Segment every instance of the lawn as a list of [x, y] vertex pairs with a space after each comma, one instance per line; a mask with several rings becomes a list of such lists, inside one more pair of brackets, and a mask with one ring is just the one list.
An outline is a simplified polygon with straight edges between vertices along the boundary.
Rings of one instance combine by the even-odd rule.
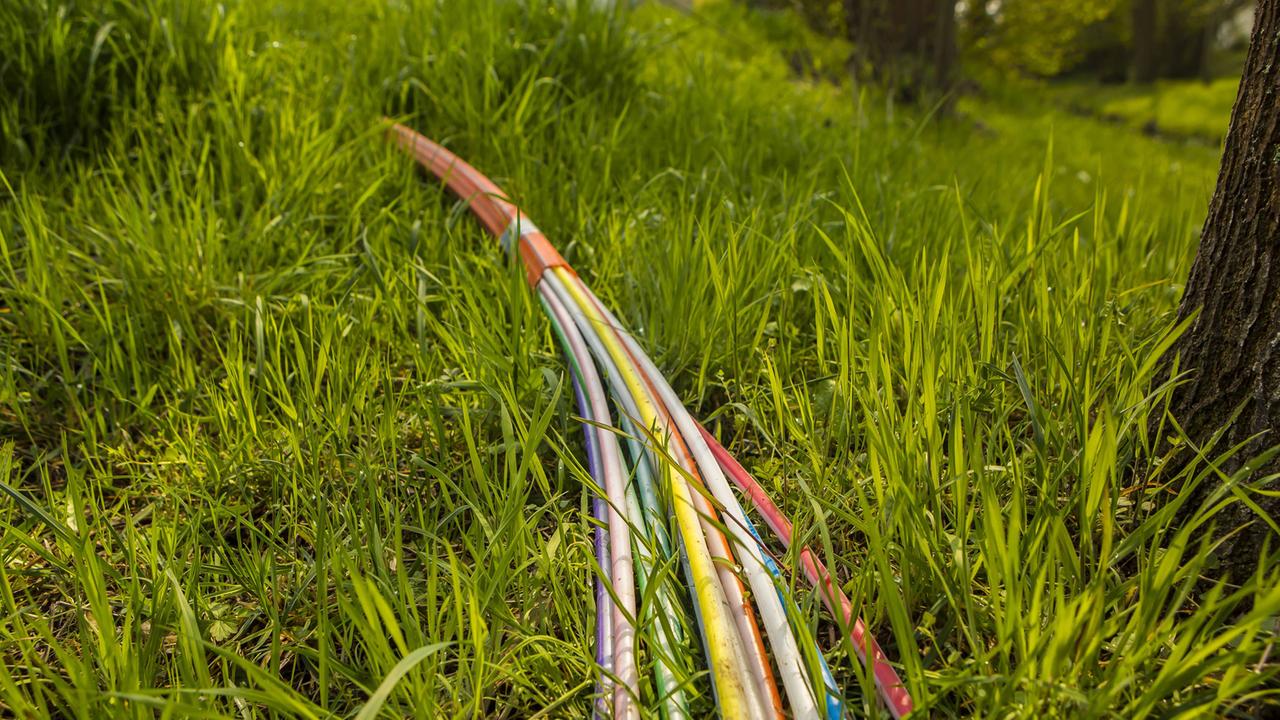
[[[566, 364], [522, 272], [454, 200], [383, 140], [386, 114], [449, 146], [503, 185], [638, 336], [686, 402], [761, 481], [837, 575], [911, 689], [922, 717], [1158, 717], [1264, 711], [1278, 680], [1273, 652], [1280, 587], [1273, 561], [1242, 587], [1215, 582], [1210, 523], [1229, 493], [1181, 513], [1176, 489], [1218, 479], [1213, 446], [1172, 475], [1156, 440], [1180, 436], [1162, 417], [1168, 390], [1158, 367], [1216, 175], [1218, 151], [1055, 110], [1044, 99], [998, 88], [962, 100], [951, 117], [891, 104], [873, 88], [794, 75], [797, 48], [822, 63], [839, 51], [786, 20], [713, 1], [688, 14], [654, 3], [623, 11], [555, 1], [324, 0], [210, 4], [39, 1], [0, 9], [0, 315], [0, 709], [21, 718], [262, 717], [581, 717], [590, 711], [594, 681], [594, 575], [585, 462]], [[880, 717], [873, 684], [801, 580], [794, 589], [855, 717]], [[709, 703], [705, 674], [689, 690]]]

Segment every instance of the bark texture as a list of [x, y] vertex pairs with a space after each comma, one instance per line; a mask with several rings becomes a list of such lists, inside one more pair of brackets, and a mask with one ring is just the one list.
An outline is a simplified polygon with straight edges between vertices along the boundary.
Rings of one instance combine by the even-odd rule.
[[[1192, 439], [1202, 443], [1225, 424], [1237, 408], [1243, 408], [1217, 449], [1221, 450], [1261, 433], [1235, 460], [1235, 469], [1255, 454], [1280, 443], [1280, 0], [1259, 1], [1251, 43], [1225, 146], [1219, 177], [1179, 311], [1180, 320], [1199, 310], [1199, 315], [1174, 349], [1183, 369], [1193, 374], [1174, 394], [1171, 410]], [[1222, 532], [1253, 523], [1226, 546], [1220, 556], [1224, 572], [1241, 579], [1255, 569], [1262, 542], [1274, 533], [1240, 503], [1218, 517]], [[1280, 498], [1254, 497], [1261, 508], [1280, 521]], [[1257, 476], [1280, 472], [1279, 458]]]

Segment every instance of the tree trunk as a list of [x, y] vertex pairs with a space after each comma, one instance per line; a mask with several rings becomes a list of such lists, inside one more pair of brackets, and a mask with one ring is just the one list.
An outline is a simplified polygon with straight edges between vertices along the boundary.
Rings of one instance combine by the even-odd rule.
[[955, 75], [956, 41], [955, 0], [843, 0], [850, 40], [854, 43], [861, 71], [869, 73], [899, 99], [912, 102], [931, 96], [943, 95], [951, 90]]
[[1202, 44], [1205, 38], [1204, 25], [1210, 20], [1203, 11], [1190, 12], [1184, 7], [1174, 7], [1164, 14], [1163, 22], [1159, 25], [1157, 51], [1159, 58], [1157, 65], [1158, 77], [1184, 79], [1197, 77], [1202, 56]]
[[1132, 37], [1132, 60], [1130, 74], [1131, 80], [1136, 83], [1145, 84], [1155, 81], [1157, 74], [1157, 43], [1158, 17], [1156, 0], [1132, 0], [1131, 5]]
[[933, 68], [933, 78], [936, 90], [943, 93], [943, 111], [949, 112], [953, 103], [951, 92], [955, 88], [956, 65], [958, 56], [955, 5], [954, 0], [938, 0], [938, 7], [936, 11], [936, 29]]
[[1197, 72], [1199, 79], [1204, 83], [1210, 83], [1213, 78], [1213, 65], [1216, 36], [1226, 11], [1225, 5], [1213, 9], [1209, 14], [1203, 30]]
[[[1170, 409], [1192, 440], [1201, 444], [1227, 423], [1238, 408], [1240, 412], [1217, 447], [1217, 452], [1257, 435], [1225, 470], [1232, 472], [1257, 453], [1280, 443], [1280, 104], [1280, 0], [1262, 0], [1258, 3], [1252, 38], [1225, 145], [1220, 174], [1179, 311], [1179, 319], [1200, 313], [1172, 351], [1190, 378], [1175, 390]], [[1222, 570], [1230, 577], [1241, 579], [1254, 571], [1263, 540], [1273, 533], [1242, 504], [1235, 504], [1217, 517], [1221, 532], [1253, 523], [1221, 549]], [[1253, 499], [1270, 515], [1280, 520], [1280, 498], [1254, 495]], [[1280, 472], [1280, 458], [1275, 459], [1254, 477]]]

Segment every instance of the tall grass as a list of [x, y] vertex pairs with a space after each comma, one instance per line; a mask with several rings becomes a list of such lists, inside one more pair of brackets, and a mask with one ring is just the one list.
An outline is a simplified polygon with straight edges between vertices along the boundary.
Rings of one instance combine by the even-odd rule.
[[131, 110], [152, 111], [150, 100], [163, 91], [179, 97], [194, 97], [211, 84], [227, 46], [229, 31], [225, 7], [167, 0], [80, 2], [73, 0], [33, 0], [0, 6], [0, 37], [5, 38], [5, 53], [0, 70], [0, 162], [56, 162], [96, 147], [115, 125], [129, 122], [124, 116]]
[[[321, 2], [264, 4], [40, 4], [3, 10], [6, 90], [0, 209], [0, 522], [0, 706], [20, 717], [568, 716], [588, 712], [593, 689], [592, 557], [582, 458], [562, 360], [521, 275], [455, 203], [381, 142], [378, 116], [390, 112], [457, 150], [506, 186], [597, 290], [635, 327], [680, 391], [772, 492], [842, 580], [931, 716], [1162, 716], [1264, 712], [1277, 681], [1271, 648], [1280, 601], [1273, 557], [1241, 588], [1214, 581], [1212, 519], [1256, 480], [1216, 469], [1231, 447], [1175, 448], [1197, 458], [1171, 478], [1147, 420], [1161, 417], [1168, 387], [1155, 372], [1216, 168], [1211, 149], [1170, 145], [998, 94], [962, 102], [962, 117], [937, 120], [889, 106], [874, 91], [796, 80], [778, 47], [821, 44], [801, 31], [714, 3], [690, 16], [657, 6], [605, 11], [582, 2]], [[870, 682], [800, 583], [796, 587], [858, 717], [878, 714]], [[1177, 488], [1203, 481], [1228, 487], [1179, 526]]]

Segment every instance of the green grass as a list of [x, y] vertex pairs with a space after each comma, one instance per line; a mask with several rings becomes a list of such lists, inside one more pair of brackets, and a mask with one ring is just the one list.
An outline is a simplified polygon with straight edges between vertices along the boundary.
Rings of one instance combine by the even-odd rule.
[[1162, 80], [1147, 86], [1121, 85], [1103, 85], [1095, 83], [1067, 83], [1053, 86], [1051, 95], [1068, 106], [1103, 118], [1119, 121], [1136, 129], [1174, 137], [1197, 139], [1218, 145], [1225, 137], [1239, 84], [1239, 77], [1225, 77], [1208, 82], [1177, 80]]
[[[1050, 112], [1012, 94], [963, 101], [960, 116], [940, 121], [890, 105], [873, 91], [793, 79], [781, 47], [829, 48], [791, 26], [713, 4], [690, 17], [656, 5], [610, 14], [584, 3], [325, 0], [196, 7], [156, 0], [135, 11], [122, 4], [55, 3], [0, 7], [0, 46], [8, 48], [0, 104], [5, 140], [0, 198], [0, 524], [0, 707], [18, 717], [477, 717], [583, 716], [593, 692], [592, 560], [580, 436], [553, 337], [518, 269], [456, 204], [381, 140], [380, 114], [389, 113], [455, 148], [511, 191], [595, 289], [634, 327], [692, 408], [711, 423], [826, 557], [931, 717], [1177, 717], [1265, 711], [1277, 685], [1274, 642], [1280, 575], [1271, 556], [1243, 587], [1215, 581], [1210, 528], [1219, 507], [1248, 495], [1244, 472], [1179, 527], [1177, 487], [1216, 480], [1229, 447], [1175, 448], [1195, 458], [1174, 477], [1153, 447], [1168, 388], [1156, 372], [1217, 168], [1213, 149], [1160, 142], [1113, 124]], [[811, 594], [799, 593], [857, 717], [879, 713], [869, 682]]]

